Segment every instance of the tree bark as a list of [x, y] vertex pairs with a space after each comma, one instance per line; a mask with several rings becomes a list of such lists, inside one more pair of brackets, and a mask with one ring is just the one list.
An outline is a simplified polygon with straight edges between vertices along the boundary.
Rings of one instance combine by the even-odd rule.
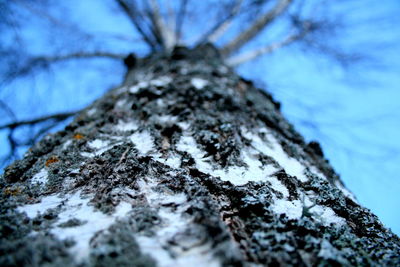
[[359, 205], [353, 195], [345, 189], [339, 177], [324, 157], [317, 142], [307, 143], [281, 115], [278, 103], [267, 93], [254, 87], [252, 83], [241, 78], [224, 64], [215, 48], [206, 45], [192, 50], [183, 48], [175, 49], [171, 55], [157, 54], [137, 60], [136, 66], [129, 70], [122, 85], [110, 91], [78, 115], [64, 131], [49, 135], [29, 150], [24, 158], [7, 167], [1, 180], [0, 266], [186, 266], [190, 265], [205, 266], [325, 266], [330, 265], [381, 266], [394, 266], [400, 263], [400, 239], [381, 224], [375, 215]]

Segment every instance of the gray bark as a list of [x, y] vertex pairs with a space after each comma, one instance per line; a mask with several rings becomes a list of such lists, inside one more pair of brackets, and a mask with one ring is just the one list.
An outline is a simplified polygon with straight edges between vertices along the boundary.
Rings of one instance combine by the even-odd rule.
[[128, 71], [123, 85], [110, 91], [78, 115], [64, 131], [49, 135], [29, 150], [23, 159], [15, 162], [6, 169], [1, 179], [0, 266], [186, 266], [190, 265], [207, 266], [324, 266], [328, 265], [381, 266], [394, 266], [400, 263], [400, 240], [389, 230], [385, 229], [375, 215], [359, 205], [353, 195], [346, 190], [338, 176], [324, 157], [317, 142], [307, 143], [280, 114], [279, 105], [271, 96], [237, 75], [224, 64], [214, 48], [206, 45], [193, 50], [177, 49], [170, 55], [159, 54], [138, 60], [136, 66]]

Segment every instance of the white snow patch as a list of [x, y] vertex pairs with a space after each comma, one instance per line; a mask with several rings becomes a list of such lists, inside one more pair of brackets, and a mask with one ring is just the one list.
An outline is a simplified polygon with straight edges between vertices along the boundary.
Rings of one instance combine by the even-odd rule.
[[145, 196], [151, 207], [152, 206], [159, 207], [163, 205], [168, 204], [174, 203], [179, 205], [184, 203], [187, 201], [186, 196], [184, 193], [180, 193], [172, 195], [164, 192], [161, 193], [153, 189], [157, 184], [153, 181], [148, 181], [151, 180], [155, 180], [154, 178], [150, 178], [150, 179], [145, 181], [143, 180], [139, 180], [138, 183], [140, 189], [139, 191], [144, 193]]
[[[297, 160], [288, 156], [284, 151], [282, 147], [272, 134], [267, 134], [267, 139], [271, 141], [268, 143], [260, 138], [258, 134], [253, 133], [244, 128], [241, 129], [243, 136], [252, 141], [252, 146], [260, 152], [264, 154], [273, 158], [289, 175], [294, 176], [302, 182], [305, 182], [309, 179], [304, 175], [305, 167]], [[264, 129], [260, 129], [259, 132], [268, 132]]]
[[137, 72], [135, 76], [136, 81], [148, 81], [152, 79], [153, 78], [153, 74], [148, 72]]
[[155, 119], [159, 122], [164, 124], [167, 123], [176, 122], [178, 118], [177, 116], [165, 115], [161, 115], [163, 116], [155, 116]]
[[62, 149], [63, 150], [67, 149], [72, 143], [72, 140], [68, 140], [63, 144]]
[[[104, 138], [110, 142], [110, 145], [108, 146], [113, 146], [118, 143], [120, 143], [126, 139], [126, 137], [117, 135], [101, 134], [100, 133], [99, 137]], [[115, 140], [116, 142], [116, 143], [114, 142]], [[118, 142], [119, 141], [121, 142]]]
[[334, 224], [339, 225], [343, 225], [347, 222], [341, 217], [340, 217], [329, 207], [324, 206], [320, 205], [315, 205], [311, 210], [311, 211], [321, 218], [324, 225]]
[[97, 139], [92, 141], [91, 141], [88, 143], [89, 147], [95, 150], [95, 151], [91, 153], [87, 152], [81, 152], [81, 155], [85, 157], [93, 157], [101, 154], [110, 149], [114, 145], [118, 144], [119, 143], [110, 144], [110, 141], [106, 140]]
[[18, 212], [25, 212], [29, 218], [33, 219], [34, 218], [39, 214], [44, 212], [48, 210], [49, 209], [55, 208], [59, 205], [61, 204], [62, 200], [61, 198], [54, 194], [43, 197], [39, 203], [32, 204], [28, 204], [23, 206], [17, 207]]
[[160, 98], [156, 100], [156, 103], [158, 107], [165, 107], [166, 106], [166, 102], [162, 99]]
[[[72, 174], [79, 174], [80, 173], [80, 169], [78, 168], [74, 168], [76, 169], [71, 169], [69, 173]], [[81, 164], [82, 167], [84, 164]]]
[[319, 205], [314, 205], [313, 207], [313, 202], [306, 196], [304, 202], [299, 200], [295, 200], [291, 201], [283, 199], [276, 199], [272, 206], [274, 212], [280, 214], [284, 214], [290, 219], [300, 219], [303, 212], [303, 208], [309, 208], [309, 211], [315, 219], [320, 220], [323, 224], [327, 226], [332, 223], [337, 225], [341, 225], [345, 224], [345, 220], [337, 215], [330, 207]]
[[188, 73], [188, 69], [186, 68], [181, 68], [180, 70], [180, 74], [187, 75]]
[[342, 262], [346, 260], [339, 254], [341, 254], [330, 242], [325, 239], [322, 240], [322, 241], [320, 250], [318, 254], [318, 257], [320, 257], [324, 259], [331, 259], [338, 260], [338, 258]]
[[182, 129], [182, 130], [186, 131], [189, 130], [189, 129], [191, 125], [189, 123], [185, 122], [179, 122], [177, 123]]
[[116, 103], [116, 107], [121, 108], [127, 103], [127, 101], [124, 97], [124, 99], [118, 100]]
[[133, 142], [135, 146], [139, 151], [142, 155], [146, 155], [154, 149], [154, 140], [150, 133], [147, 131], [143, 131], [141, 132], [136, 132], [129, 137], [132, 142]]
[[[143, 191], [150, 206], [158, 210], [158, 214], [162, 222], [155, 230], [155, 236], [150, 237], [141, 235], [135, 237], [142, 251], [151, 255], [157, 261], [158, 265], [163, 267], [180, 266], [184, 267], [193, 265], [200, 266], [220, 266], [220, 262], [217, 261], [211, 252], [211, 244], [207, 243], [200, 245], [195, 243], [197, 241], [194, 236], [193, 245], [183, 249], [179, 246], [171, 245], [171, 240], [179, 240], [175, 238], [181, 233], [190, 228], [191, 218], [183, 215], [187, 207], [186, 203], [187, 201], [186, 195], [182, 193], [170, 195], [164, 192], [158, 192], [152, 189], [156, 184], [148, 181], [141, 180], [137, 182], [142, 193]], [[177, 208], [170, 208], [174, 206]]]
[[158, 156], [154, 157], [154, 159], [162, 163], [171, 167], [172, 168], [180, 168], [181, 161], [181, 157], [177, 155], [173, 154], [171, 155], [170, 155], [166, 158], [162, 158]]
[[103, 148], [108, 146], [109, 145], [109, 141], [97, 139], [95, 140], [94, 140], [88, 143], [88, 145], [92, 148], [97, 150], [99, 149], [103, 149]]
[[195, 140], [192, 136], [187, 135], [183, 135], [180, 139], [176, 146], [177, 150], [182, 151], [184, 151], [190, 154], [194, 159], [196, 163], [196, 166], [200, 171], [211, 174], [213, 172], [213, 168], [209, 162], [211, 159], [211, 157], [205, 157], [205, 152], [199, 149]]
[[302, 203], [298, 200], [289, 201], [284, 199], [276, 199], [273, 204], [272, 207], [275, 213], [282, 214], [286, 214], [286, 216], [290, 219], [298, 219], [301, 217], [302, 213], [303, 207]]
[[[88, 204], [90, 195], [83, 197], [81, 195], [81, 190], [62, 198], [56, 195], [52, 195], [42, 198], [41, 202], [36, 204], [26, 205], [18, 208], [19, 211], [27, 213], [28, 217], [32, 218], [36, 217], [39, 213], [44, 213], [49, 209], [61, 206], [62, 210], [58, 215], [58, 219], [54, 226], [51, 226], [50, 232], [54, 234], [58, 238], [62, 240], [67, 239], [73, 239], [75, 242], [74, 246], [70, 248], [71, 255], [74, 255], [78, 262], [83, 260], [88, 257], [90, 248], [89, 243], [92, 237], [99, 231], [106, 229], [118, 219], [126, 215], [131, 209], [132, 205], [126, 202], [122, 202], [117, 206], [115, 211], [112, 215], [108, 215], [96, 210]], [[55, 226], [66, 222], [71, 219], [77, 219], [83, 223], [82, 225], [70, 227], [61, 227]]]
[[251, 181], [269, 181], [274, 189], [281, 191], [282, 190], [284, 191], [283, 194], [288, 195], [287, 189], [274, 177], [270, 180], [270, 176], [277, 170], [271, 165], [263, 167], [262, 164], [250, 149], [245, 148], [242, 153], [241, 157], [248, 167], [240, 166], [242, 167], [235, 166], [231, 166], [226, 169], [218, 169], [209, 174], [216, 176], [218, 176], [224, 181], [229, 181], [235, 185], [243, 185]]
[[87, 113], [88, 116], [91, 116], [95, 114], [97, 110], [97, 108], [92, 108], [88, 110]]
[[318, 169], [314, 166], [310, 166], [312, 167], [309, 167], [309, 171], [315, 175], [316, 175], [320, 178], [324, 180], [327, 180], [326, 176]]
[[135, 85], [134, 85], [129, 88], [129, 92], [134, 94], [138, 93], [141, 89], [149, 87], [151, 85], [155, 86], [160, 87], [164, 86], [168, 84], [172, 81], [172, 78], [167, 76], [162, 76], [154, 80], [146, 81], [147, 80], [141, 81]]
[[69, 176], [66, 176], [62, 184], [63, 189], [66, 191], [70, 191], [74, 189], [76, 185], [77, 179], [77, 178], [75, 177], [80, 176], [80, 171], [83, 166], [85, 166], [85, 162], [81, 162], [80, 166], [78, 168], [70, 169], [68, 173]]
[[73, 189], [75, 185], [76, 179], [69, 176], [68, 176], [63, 180], [62, 187], [65, 190], [71, 190]]
[[340, 190], [341, 190], [343, 194], [347, 197], [348, 197], [356, 203], [358, 203], [357, 199], [356, 198], [352, 192], [351, 192], [346, 188], [338, 181], [335, 181], [335, 186]]
[[204, 88], [208, 83], [208, 81], [201, 78], [193, 78], [191, 79], [191, 83], [196, 89], [200, 90]]
[[289, 192], [287, 188], [283, 185], [281, 181], [279, 181], [276, 177], [272, 176], [269, 176], [267, 179], [267, 180], [270, 184], [273, 189], [277, 191], [282, 193], [285, 198], [289, 197]]
[[134, 122], [133, 121], [125, 122], [120, 120], [116, 126], [115, 125], [116, 130], [121, 131], [131, 131], [136, 130], [138, 129], [138, 125]]
[[70, 195], [61, 213], [59, 215], [59, 220], [57, 224], [62, 223], [74, 218], [84, 222], [82, 225], [71, 227], [66, 227], [62, 228], [58, 227], [51, 229], [51, 232], [57, 236], [60, 240], [69, 239], [73, 239], [76, 243], [70, 250], [77, 260], [79, 262], [88, 257], [90, 248], [89, 243], [92, 237], [99, 231], [106, 229], [118, 219], [126, 215], [131, 209], [131, 205], [126, 202], [122, 202], [117, 206], [115, 211], [112, 215], [108, 215], [96, 210], [88, 204], [89, 200], [88, 198], [82, 198], [80, 195], [80, 190], [74, 194]]
[[89, 158], [95, 157], [96, 155], [96, 153], [83, 152], [79, 153], [81, 154], [81, 156]]
[[115, 95], [119, 95], [126, 92], [128, 89], [126, 86], [121, 86], [123, 87], [119, 87], [117, 90], [116, 88]]
[[155, 142], [154, 139], [148, 131], [140, 131], [142, 132], [136, 131], [138, 132], [133, 133], [129, 138], [141, 155], [149, 155], [153, 156], [153, 159], [156, 160], [173, 168], [178, 168], [180, 167], [181, 159], [179, 155], [173, 154], [169, 155], [168, 157], [164, 158], [161, 153], [155, 150], [154, 145]]
[[229, 70], [226, 66], [221, 66], [219, 69], [219, 71], [222, 71], [220, 72], [225, 74], [228, 73], [228, 69]]
[[48, 180], [48, 171], [44, 168], [42, 168], [39, 172], [32, 177], [31, 182], [33, 184], [40, 184], [42, 186], [46, 184]]
[[178, 150], [187, 152], [193, 157], [196, 163], [196, 167], [201, 171], [210, 175], [220, 177], [221, 180], [230, 182], [235, 185], [242, 185], [247, 183], [250, 181], [269, 181], [272, 187], [276, 190], [283, 193], [284, 197], [289, 195], [287, 188], [276, 178], [271, 176], [277, 169], [271, 165], [267, 166], [262, 166], [262, 164], [257, 157], [258, 152], [256, 150], [249, 148], [245, 148], [241, 156], [243, 160], [247, 165], [247, 167], [243, 166], [231, 166], [225, 169], [220, 168], [218, 169], [213, 168], [210, 163], [211, 159], [210, 157], [205, 157], [205, 152], [199, 149], [195, 140], [191, 135], [183, 135], [176, 146]]
[[150, 81], [150, 84], [155, 86], [160, 87], [164, 86], [168, 84], [172, 81], [172, 78], [168, 76], [162, 76], [158, 78]]
[[139, 92], [140, 89], [145, 88], [149, 86], [149, 83], [146, 81], [142, 81], [137, 84], [133, 86], [132, 85], [129, 89], [129, 92], [134, 94]]

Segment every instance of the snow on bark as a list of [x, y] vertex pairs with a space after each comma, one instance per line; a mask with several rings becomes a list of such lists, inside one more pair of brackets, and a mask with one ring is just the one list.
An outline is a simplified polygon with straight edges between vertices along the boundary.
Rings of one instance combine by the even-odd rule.
[[154, 141], [152, 137], [149, 132], [145, 131], [141, 131], [143, 132], [136, 132], [130, 136], [130, 140], [135, 144], [136, 149], [138, 149], [138, 150], [141, 155], [145, 155], [149, 154], [149, 152], [153, 151], [154, 147]]
[[89, 109], [87, 112], [87, 115], [90, 117], [94, 115], [97, 111], [97, 109], [95, 108], [91, 108], [93, 109]]
[[[138, 236], [137, 239], [143, 252], [150, 254], [159, 264], [159, 266], [186, 266], [190, 265], [209, 266], [220, 266], [221, 263], [213, 257], [211, 241], [207, 242], [200, 236], [196, 239], [186, 240], [184, 235], [186, 231], [190, 231], [195, 227], [192, 222], [193, 218], [186, 215], [185, 212], [189, 207], [186, 195], [182, 193], [174, 194], [165, 194], [165, 192], [158, 192], [152, 188], [157, 184], [151, 181], [140, 180], [138, 183], [140, 190], [144, 195], [150, 206], [158, 209], [158, 215], [162, 221], [155, 231], [155, 235], [151, 237], [144, 236]], [[177, 246], [177, 242], [182, 241], [178, 239], [183, 239], [184, 247]]]
[[[210, 157], [206, 157], [206, 152], [201, 150], [193, 137], [189, 135], [181, 137], [177, 146], [177, 151], [186, 152], [195, 160], [197, 169], [203, 172], [219, 178], [224, 181], [228, 181], [235, 185], [243, 185], [251, 181], [262, 181], [273, 174], [276, 170], [274, 167], [268, 166], [264, 168], [259, 160], [252, 155], [255, 151], [248, 148], [244, 150], [240, 158], [247, 166], [231, 166], [227, 168], [222, 168], [219, 166], [213, 167], [210, 163], [213, 159]], [[275, 179], [273, 179], [273, 185], [275, 185], [279, 191], [287, 192], [287, 189], [283, 187], [281, 183]]]
[[64, 131], [48, 136], [29, 150], [23, 159], [9, 166], [0, 180], [1, 228], [0, 265], [97, 266], [101, 265], [138, 266], [186, 266], [192, 264], [203, 266], [246, 266], [269, 265], [293, 266], [338, 265], [395, 265], [399, 262], [400, 244], [399, 238], [383, 227], [376, 217], [357, 203], [351, 193], [347, 191], [315, 142], [307, 143], [279, 113], [279, 105], [266, 93], [259, 90], [224, 66], [213, 48], [202, 47], [188, 52], [188, 57], [174, 60], [165, 55], [143, 59], [137, 68], [130, 70], [123, 85], [109, 92], [79, 115]]
[[40, 184], [42, 186], [46, 184], [48, 180], [48, 172], [47, 170], [43, 168], [36, 174], [32, 177], [31, 182], [33, 184]]
[[67, 140], [69, 141], [66, 141], [63, 145], [62, 149], [65, 150], [69, 147], [67, 146], [70, 146], [72, 144], [72, 140]]
[[289, 157], [283, 150], [281, 146], [271, 133], [268, 133], [268, 130], [264, 128], [258, 130], [258, 133], [264, 134], [267, 141], [263, 141], [258, 134], [254, 134], [246, 129], [242, 128], [242, 132], [243, 136], [252, 142], [252, 146], [257, 150], [262, 153], [274, 159], [288, 174], [297, 177], [301, 182], [305, 182], [308, 180], [304, 173], [305, 172], [305, 168], [297, 159]]
[[47, 230], [61, 240], [71, 239], [76, 242], [69, 250], [79, 263], [89, 257], [90, 248], [89, 244], [94, 235], [100, 231], [106, 229], [119, 218], [125, 216], [130, 210], [131, 204], [122, 201], [116, 208], [115, 212], [111, 215], [107, 215], [94, 209], [93, 207], [89, 205], [90, 195], [86, 196], [82, 196], [81, 191], [76, 192], [65, 196], [50, 195], [42, 198], [40, 203], [24, 205], [17, 208], [18, 211], [25, 212], [32, 219], [45, 213], [51, 209], [59, 209], [57, 224], [50, 226]]
[[349, 198], [356, 203], [358, 203], [357, 199], [356, 198], [352, 192], [351, 192], [346, 188], [338, 181], [336, 181], [335, 184], [336, 187], [341, 190], [344, 195]]
[[316, 217], [319, 220], [325, 225], [328, 226], [332, 224], [339, 226], [345, 224], [345, 220], [342, 218], [336, 215], [334, 211], [330, 208], [325, 206], [317, 205], [307, 198], [302, 201], [298, 200], [294, 200], [290, 201], [285, 199], [276, 199], [272, 206], [274, 211], [279, 214], [284, 214], [290, 219], [300, 219], [303, 215], [304, 217], [306, 212], [312, 212]]
[[165, 86], [171, 82], [172, 81], [171, 77], [165, 76], [164, 76], [159, 77], [159, 78], [147, 81], [141, 81], [137, 84], [129, 88], [129, 92], [134, 94], [139, 92], [142, 89], [147, 88], [150, 86], [154, 86], [161, 87]]
[[191, 83], [196, 89], [200, 90], [204, 88], [208, 83], [207, 80], [206, 80], [199, 78], [193, 78], [191, 79]]
[[132, 131], [139, 129], [137, 123], [130, 121], [129, 122], [119, 121], [120, 122], [116, 125], [115, 129], [123, 132]]
[[85, 157], [93, 157], [101, 154], [111, 148], [110, 144], [111, 143], [107, 140], [96, 139], [88, 143], [89, 149], [90, 147], [93, 152], [82, 152], [81, 155]]

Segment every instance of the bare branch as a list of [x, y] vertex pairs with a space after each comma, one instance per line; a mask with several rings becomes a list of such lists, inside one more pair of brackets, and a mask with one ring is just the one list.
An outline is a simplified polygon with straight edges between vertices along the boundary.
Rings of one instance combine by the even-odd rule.
[[261, 55], [271, 53], [285, 46], [290, 44], [295, 41], [299, 39], [301, 37], [297, 34], [291, 34], [282, 40], [254, 50], [250, 51], [244, 53], [234, 57], [227, 60], [227, 64], [231, 66], [236, 66], [245, 63], [245, 62], [253, 60]]
[[311, 29], [311, 23], [307, 21], [302, 22], [303, 28], [300, 32], [296, 33], [292, 33], [288, 35], [282, 40], [254, 50], [246, 52], [237, 56], [228, 59], [227, 64], [231, 66], [236, 66], [249, 61], [253, 60], [261, 55], [271, 53], [298, 40], [303, 38]]
[[102, 58], [109, 58], [119, 60], [125, 59], [125, 55], [106, 52], [96, 51], [98, 52], [80, 52], [62, 55], [54, 56], [39, 56], [28, 59], [25, 63], [20, 66], [11, 69], [4, 75], [5, 77], [1, 84], [7, 83], [13, 80], [17, 77], [27, 75], [29, 74], [37, 68], [46, 68], [50, 64], [62, 61], [77, 59]]
[[31, 3], [28, 2], [30, 1], [13, 0], [15, 3], [29, 11], [31, 13], [50, 22], [52, 24], [60, 28], [62, 28], [76, 35], [81, 34], [84, 38], [89, 39], [93, 39], [94, 37], [93, 35], [83, 32], [80, 28], [75, 25], [70, 23], [66, 23], [63, 21], [53, 16], [49, 13], [42, 9], [37, 8]]
[[229, 28], [230, 27], [233, 20], [238, 13], [239, 13], [241, 5], [243, 1], [244, 0], [236, 0], [235, 4], [232, 7], [228, 15], [223, 19], [213, 26], [213, 28], [207, 33], [202, 37], [199, 43], [210, 42], [214, 42], [218, 40]]
[[136, 29], [143, 38], [145, 42], [149, 45], [152, 50], [156, 50], [157, 46], [157, 41], [150, 34], [146, 33], [144, 28], [141, 23], [141, 22], [145, 21], [141, 19], [141, 17], [135, 9], [136, 9], [135, 3], [131, 0], [132, 7], [131, 7], [123, 0], [115, 0], [120, 7], [130, 19]]
[[13, 160], [11, 159], [16, 158], [17, 154], [17, 150], [18, 144], [13, 135], [14, 133], [14, 129], [10, 129], [10, 130], [7, 136], [7, 140], [9, 144], [9, 153], [3, 158], [2, 159], [1, 163], [2, 165], [8, 161]]
[[[78, 111], [74, 112], [70, 112], [55, 114], [34, 119], [31, 120], [19, 121], [0, 126], [0, 130], [8, 129], [7, 139], [9, 146], [9, 150], [8, 154], [0, 159], [0, 166], [4, 166], [8, 162], [18, 157], [18, 148], [25, 146], [31, 146], [35, 144], [43, 135], [58, 125], [63, 121], [76, 114]], [[30, 127], [38, 125], [43, 123], [47, 124], [40, 127], [40, 128], [36, 133], [32, 132], [23, 140], [17, 139], [14, 135], [18, 127], [25, 126], [30, 126]]]
[[63, 55], [55, 56], [43, 56], [35, 57], [33, 60], [49, 62], [64, 61], [64, 60], [77, 59], [98, 58], [103, 58], [101, 57], [120, 60], [124, 58], [126, 56], [123, 54], [117, 54], [108, 52], [96, 51], [94, 52], [80, 52]]
[[16, 116], [13, 110], [5, 103], [1, 100], [0, 101], [0, 108], [4, 110], [8, 115], [10, 117], [14, 120], [16, 120]]
[[[171, 5], [171, 1], [167, 1], [166, 7], [167, 11], [166, 24], [168, 29], [170, 29], [174, 34], [176, 31], [176, 14], [174, 9]], [[174, 38], [176, 39], [176, 33]]]
[[175, 37], [172, 30], [168, 28], [166, 24], [164, 22], [162, 17], [160, 13], [160, 8], [157, 1], [155, 0], [148, 0], [150, 8], [149, 11], [149, 16], [153, 24], [155, 33], [159, 39], [160, 39], [165, 50], [169, 51], [172, 49], [176, 42]]
[[157, 2], [153, 0], [146, 0], [146, 4], [148, 8], [147, 13], [153, 25], [153, 33], [156, 37], [156, 38], [160, 40], [161, 44], [165, 47], [165, 43], [166, 41], [164, 38], [163, 32], [165, 27], [163, 22], [159, 11], [159, 7]]
[[234, 39], [222, 48], [221, 51], [224, 56], [227, 56], [240, 49], [244, 45], [251, 40], [256, 36], [268, 25], [272, 22], [287, 9], [292, 2], [292, 0], [278, 0], [275, 6], [267, 12], [258, 17], [250, 26], [241, 33], [237, 35]]
[[77, 110], [72, 112], [59, 113], [45, 116], [29, 120], [25, 120], [17, 121], [10, 123], [2, 125], [0, 125], [0, 130], [5, 129], [12, 129], [12, 130], [18, 127], [26, 125], [34, 125], [43, 122], [51, 120], [57, 121], [61, 121], [66, 119], [76, 114], [77, 114]]
[[183, 23], [187, 12], [187, 7], [189, 0], [181, 0], [181, 4], [177, 15], [176, 18], [176, 41], [178, 42], [181, 40], [182, 34]]
[[101, 40], [103, 40], [107, 38], [131, 43], [134, 43], [143, 41], [143, 37], [141, 36], [135, 37], [127, 35], [120, 34], [116, 34], [105, 32], [104, 32], [98, 31], [100, 32], [95, 32], [94, 35], [97, 38]]

